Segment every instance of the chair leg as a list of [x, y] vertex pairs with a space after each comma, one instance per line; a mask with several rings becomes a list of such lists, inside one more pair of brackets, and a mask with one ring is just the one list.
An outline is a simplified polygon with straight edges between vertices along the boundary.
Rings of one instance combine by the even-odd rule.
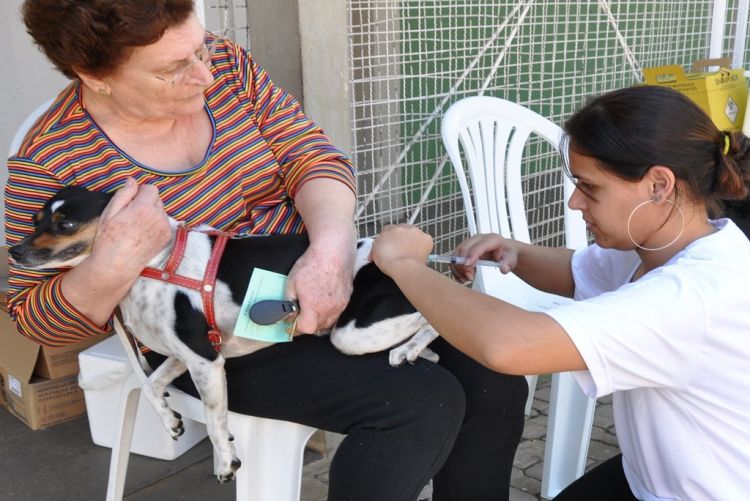
[[303, 463], [304, 445], [316, 429], [299, 424], [241, 415], [229, 412], [229, 428], [235, 438], [234, 443], [242, 464], [236, 475], [237, 501], [269, 500], [280, 501], [298, 501], [301, 490], [301, 476]]
[[534, 399], [534, 395], [536, 388], [537, 384], [538, 376], [534, 375], [528, 375], [524, 377], [526, 377], [527, 383], [529, 387], [529, 391], [525, 407], [525, 415], [529, 417]]
[[131, 373], [123, 385], [111, 456], [110, 466], [106, 497], [106, 501], [121, 501], [123, 496], [131, 445], [141, 390], [140, 384], [135, 374]]
[[541, 498], [550, 499], [584, 473], [593, 420], [596, 400], [586, 396], [570, 373], [553, 374], [547, 434], [543, 467]]

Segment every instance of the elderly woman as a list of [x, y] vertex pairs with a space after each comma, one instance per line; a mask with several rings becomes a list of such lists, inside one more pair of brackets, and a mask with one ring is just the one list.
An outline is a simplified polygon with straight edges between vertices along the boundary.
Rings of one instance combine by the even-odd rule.
[[[303, 113], [293, 97], [277, 87], [244, 49], [204, 31], [194, 14], [192, 0], [26, 0], [22, 11], [30, 34], [57, 68], [73, 80], [29, 133], [16, 156], [10, 158], [6, 202], [6, 239], [11, 245], [33, 230], [33, 215], [61, 185], [78, 185], [101, 191], [120, 191], [101, 219], [92, 256], [73, 269], [36, 272], [11, 266], [9, 306], [20, 332], [44, 346], [58, 346], [109, 330], [111, 314], [148, 261], [168, 243], [167, 215], [191, 225], [203, 224], [242, 234], [309, 232], [311, 245], [289, 274], [288, 294], [299, 299], [302, 311], [296, 326], [307, 334], [331, 327], [347, 301], [352, 281], [354, 174], [349, 161]], [[434, 500], [507, 499], [511, 463], [523, 424], [522, 410], [527, 390], [523, 378], [490, 372], [438, 339], [431, 347], [441, 356], [440, 366], [420, 359], [414, 366], [392, 369], [383, 354], [350, 358], [334, 350], [327, 338], [300, 335], [291, 343], [278, 344], [226, 363], [230, 410], [292, 421], [349, 435], [339, 447], [330, 471], [330, 500], [414, 500], [426, 482], [434, 477]], [[186, 375], [174, 383], [193, 394], [197, 393]], [[162, 362], [162, 356], [152, 352], [145, 354], [152, 367]]]

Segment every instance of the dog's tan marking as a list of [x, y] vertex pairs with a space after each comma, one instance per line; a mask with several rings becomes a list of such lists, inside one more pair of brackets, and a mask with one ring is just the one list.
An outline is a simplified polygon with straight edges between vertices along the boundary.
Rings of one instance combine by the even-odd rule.
[[79, 229], [74, 235], [67, 236], [63, 235], [52, 235], [45, 233], [41, 234], [31, 242], [31, 248], [38, 249], [48, 248], [56, 253], [77, 243], [87, 243], [85, 253], [90, 253], [95, 236], [98, 223], [98, 218]]
[[47, 248], [51, 249], [55, 249], [60, 241], [59, 237], [43, 233], [38, 236], [31, 242], [30, 246], [35, 249], [43, 249]]

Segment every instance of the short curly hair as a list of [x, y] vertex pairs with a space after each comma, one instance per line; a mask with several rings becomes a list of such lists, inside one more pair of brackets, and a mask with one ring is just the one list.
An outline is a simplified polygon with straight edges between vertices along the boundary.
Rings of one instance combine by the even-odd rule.
[[71, 79], [81, 72], [100, 77], [106, 76], [127, 58], [134, 47], [144, 46], [158, 41], [167, 29], [180, 24], [187, 20], [194, 8], [193, 0], [25, 0], [22, 9], [23, 19], [29, 34], [58, 70]]

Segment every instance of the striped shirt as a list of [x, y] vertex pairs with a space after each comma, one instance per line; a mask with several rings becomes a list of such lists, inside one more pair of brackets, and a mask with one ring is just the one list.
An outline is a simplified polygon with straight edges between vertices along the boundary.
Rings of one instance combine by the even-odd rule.
[[[62, 92], [49, 109], [30, 130], [16, 156], [10, 158], [8, 164], [9, 175], [5, 196], [7, 244], [13, 245], [33, 231], [33, 216], [61, 186], [74, 185], [107, 192], [119, 189], [130, 176], [140, 183], [158, 186], [167, 214], [190, 225], [206, 224], [218, 229], [244, 234], [298, 233], [304, 231], [304, 225], [293, 203], [294, 196], [305, 181], [318, 178], [336, 179], [355, 191], [353, 166], [315, 124], [304, 115], [297, 101], [275, 85], [243, 48], [221, 40], [212, 61], [214, 81], [205, 93], [205, 106], [213, 126], [212, 143], [200, 164], [184, 172], [161, 172], [139, 163], [117, 148], [97, 126], [82, 106], [80, 98], [80, 83], [75, 81]], [[111, 325], [96, 326], [66, 301], [60, 290], [62, 270], [29, 271], [10, 264], [8, 302], [9, 311], [22, 334], [45, 346], [61, 346], [111, 329]]]

